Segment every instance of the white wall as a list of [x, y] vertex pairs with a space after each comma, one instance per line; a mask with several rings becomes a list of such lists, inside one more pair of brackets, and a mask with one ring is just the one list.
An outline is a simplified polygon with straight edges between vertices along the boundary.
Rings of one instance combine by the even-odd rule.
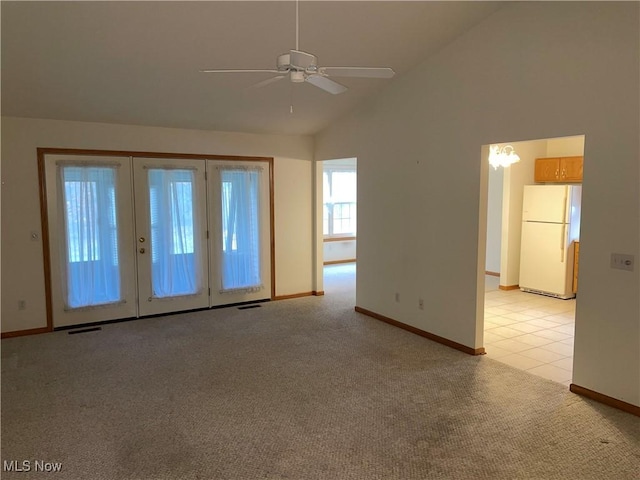
[[[231, 155], [262, 156], [274, 156], [275, 240], [276, 295], [285, 295], [312, 291], [313, 287], [312, 266], [312, 173], [313, 141], [312, 137], [261, 135], [173, 129], [164, 128], [2, 117], [2, 239], [1, 272], [4, 279], [2, 283], [2, 332], [46, 327], [46, 319], [43, 260], [36, 149], [42, 147]], [[25, 300], [27, 309], [18, 311], [18, 300]], [[39, 234], [36, 241], [31, 240], [31, 231]]]
[[584, 155], [585, 136], [581, 135], [576, 136], [550, 139], [547, 140], [547, 148], [546, 157], [578, 156]]
[[356, 259], [356, 240], [347, 240], [343, 241], [338, 241], [324, 242], [323, 250], [324, 254], [323, 257], [325, 262], [344, 262]]
[[[630, 253], [639, 261], [639, 82], [639, 4], [635, 2], [514, 2], [498, 11], [414, 70], [393, 81], [383, 93], [316, 136], [316, 160], [357, 155], [360, 192], [357, 305], [474, 348], [481, 346], [483, 324], [476, 306], [482, 305], [477, 285], [478, 269], [484, 267], [484, 245], [478, 250], [479, 239], [487, 234], [480, 222], [481, 178], [488, 167], [480, 162], [480, 146], [507, 140], [541, 139], [585, 134], [580, 289], [577, 305], [573, 383], [635, 405], [640, 405], [640, 267], [632, 273], [609, 268], [610, 252]], [[425, 298], [425, 311], [418, 310], [418, 297]], [[401, 303], [394, 302], [394, 292], [400, 292]]]
[[502, 214], [503, 204], [503, 192], [504, 168], [490, 168], [488, 174], [488, 195], [487, 218], [487, 234], [486, 261], [485, 270], [489, 272], [500, 273], [501, 263]]
[[304, 161], [288, 158], [276, 158], [274, 175], [276, 180], [274, 187], [276, 220], [275, 226], [276, 236], [276, 296], [310, 292], [314, 289], [313, 267], [312, 263], [313, 255], [312, 240], [313, 236], [312, 213], [312, 174], [313, 162]]

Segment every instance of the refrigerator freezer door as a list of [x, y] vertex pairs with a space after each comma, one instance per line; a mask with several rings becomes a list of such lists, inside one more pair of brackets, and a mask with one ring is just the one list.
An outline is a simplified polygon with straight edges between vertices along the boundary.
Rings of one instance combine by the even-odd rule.
[[520, 272], [519, 285], [521, 289], [544, 293], [562, 298], [572, 298], [572, 276], [573, 268], [571, 244], [567, 242], [568, 230], [568, 225], [562, 224], [527, 222], [523, 222], [522, 231], [522, 244], [520, 262]]
[[524, 187], [523, 202], [523, 221], [538, 222], [563, 223], [568, 223], [567, 209], [571, 200], [568, 196], [569, 192], [569, 186], [565, 185], [528, 185]]

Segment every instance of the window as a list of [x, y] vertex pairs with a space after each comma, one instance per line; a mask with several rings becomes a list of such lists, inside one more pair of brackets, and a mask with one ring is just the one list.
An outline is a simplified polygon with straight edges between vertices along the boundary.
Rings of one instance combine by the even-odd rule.
[[196, 177], [193, 170], [152, 168], [148, 171], [151, 236], [152, 274], [153, 297], [158, 298], [196, 294], [200, 288], [196, 264], [194, 213], [195, 198], [193, 186]]
[[221, 183], [221, 193], [222, 227], [221, 231], [222, 249], [222, 287], [221, 292], [232, 292], [243, 291], [247, 292], [258, 291], [262, 288], [260, 261], [259, 186], [261, 171], [257, 169], [241, 168], [220, 168]]
[[323, 177], [324, 206], [323, 211], [323, 232], [324, 236], [351, 236], [356, 234], [356, 213], [357, 191], [356, 171], [351, 168], [330, 168], [324, 170]]
[[60, 170], [63, 184], [63, 208], [66, 258], [66, 308], [79, 308], [116, 302], [120, 300], [120, 278], [118, 248], [118, 231], [116, 209], [116, 184], [115, 167], [61, 166]]
[[[167, 228], [171, 233], [170, 250], [172, 255], [193, 254], [194, 250], [193, 195], [191, 181], [173, 181], [163, 187], [169, 189], [166, 193], [166, 204], [162, 204], [159, 194], [160, 186], [158, 181], [150, 185], [150, 215], [152, 234], [152, 243], [157, 244], [163, 228]], [[158, 211], [163, 208], [168, 209], [170, 221], [170, 225], [162, 223], [163, 218]], [[157, 261], [157, 252], [153, 250], [153, 261]], [[152, 178], [152, 182], [156, 180]]]

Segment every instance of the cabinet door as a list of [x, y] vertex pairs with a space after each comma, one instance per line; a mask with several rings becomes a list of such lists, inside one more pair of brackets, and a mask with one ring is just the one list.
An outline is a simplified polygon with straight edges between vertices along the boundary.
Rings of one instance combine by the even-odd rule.
[[563, 157], [560, 163], [561, 177], [562, 181], [571, 182], [581, 182], [583, 177], [583, 156], [574, 156], [572, 157]]
[[535, 160], [534, 180], [537, 182], [551, 182], [558, 181], [560, 172], [560, 158], [539, 158]]

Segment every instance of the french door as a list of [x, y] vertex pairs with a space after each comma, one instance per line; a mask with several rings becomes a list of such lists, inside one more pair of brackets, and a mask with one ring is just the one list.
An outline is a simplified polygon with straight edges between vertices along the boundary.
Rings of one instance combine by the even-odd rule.
[[152, 158], [71, 154], [67, 155], [47, 155], [44, 164], [49, 242], [51, 308], [54, 327], [59, 327], [188, 310], [271, 298], [271, 235], [270, 188], [268, 163], [257, 161]]
[[205, 162], [200, 160], [187, 160], [136, 158], [134, 162], [134, 176], [136, 251], [138, 271], [139, 315], [148, 315], [207, 307], [209, 303], [207, 256], [207, 231]]
[[269, 176], [264, 162], [238, 162], [219, 160], [211, 160], [207, 162], [209, 202], [209, 224], [211, 228], [209, 263], [211, 294], [211, 306], [269, 299], [271, 295], [271, 276], [269, 190]]
[[133, 235], [132, 190], [130, 169], [132, 160], [128, 157], [96, 157], [52, 156], [47, 158], [45, 173], [46, 177], [47, 193], [52, 316], [55, 327], [89, 323], [120, 318], [136, 317], [137, 313], [134, 248], [131, 240]]

